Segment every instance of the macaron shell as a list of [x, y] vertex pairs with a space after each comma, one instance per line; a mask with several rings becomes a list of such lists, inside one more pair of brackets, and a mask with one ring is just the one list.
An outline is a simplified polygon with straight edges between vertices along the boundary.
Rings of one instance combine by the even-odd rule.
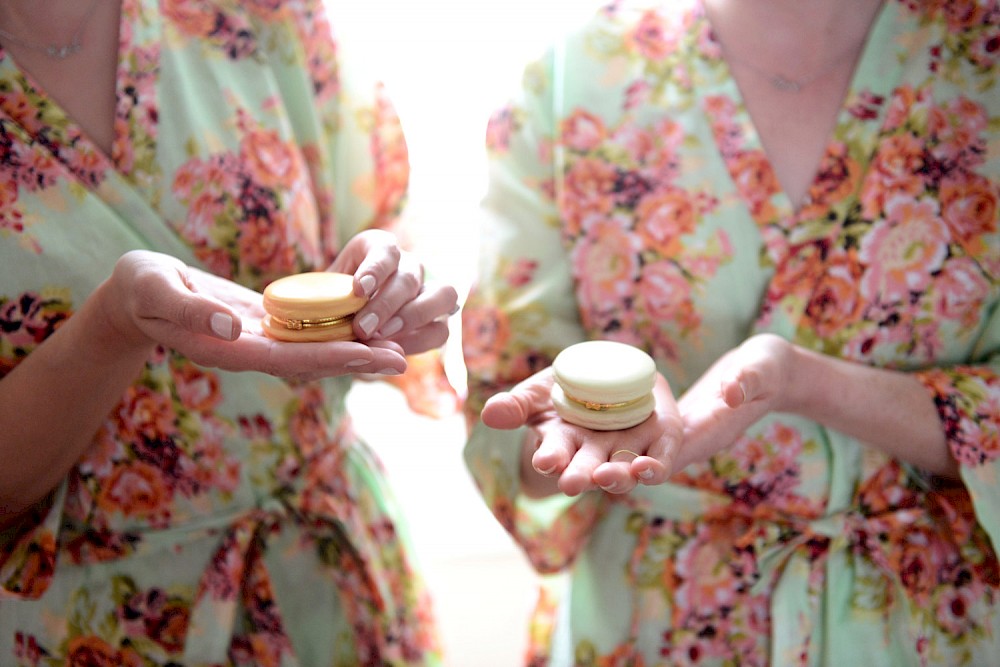
[[351, 275], [332, 272], [308, 272], [284, 277], [274, 281], [265, 288], [263, 304], [266, 311], [281, 319], [313, 319], [343, 316], [357, 311], [368, 302], [364, 296], [355, 295], [353, 291], [354, 281]]
[[622, 408], [615, 408], [601, 411], [588, 409], [581, 405], [566, 398], [565, 394], [559, 384], [554, 384], [551, 391], [551, 399], [556, 412], [563, 420], [592, 430], [603, 431], [620, 430], [630, 428], [639, 424], [646, 420], [652, 413], [655, 407], [655, 402], [652, 394], [648, 394], [638, 402]]
[[579, 400], [601, 403], [615, 403], [633, 400], [649, 393], [654, 386], [656, 370], [655, 363], [647, 353], [633, 346], [613, 341], [596, 340], [579, 343], [568, 347], [558, 354], [552, 365], [555, 380], [569, 394]]

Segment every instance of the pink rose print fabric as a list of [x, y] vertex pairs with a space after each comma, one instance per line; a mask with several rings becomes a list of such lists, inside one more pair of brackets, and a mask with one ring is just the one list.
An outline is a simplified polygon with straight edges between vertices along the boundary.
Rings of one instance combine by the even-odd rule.
[[[1000, 184], [999, 10], [995, 3], [888, 0], [880, 10], [805, 203], [796, 211], [782, 191], [699, 0], [665, 3], [623, 1], [610, 3], [525, 70], [523, 90], [491, 118], [487, 136], [492, 180], [485, 200], [481, 270], [463, 315], [463, 343], [469, 378], [467, 463], [487, 504], [539, 571], [562, 575], [545, 581], [531, 627], [527, 665], [649, 666], [688, 665], [983, 665], [1000, 663], [1000, 627], [996, 624], [1000, 573], [994, 546], [1000, 538]], [[753, 426], [733, 447], [674, 476], [668, 484], [614, 497], [598, 493], [534, 502], [519, 493], [520, 434], [486, 429], [476, 419], [486, 398], [547, 366], [563, 347], [584, 339], [617, 339], [650, 351], [678, 396], [724, 353], [759, 332], [771, 332], [830, 356], [916, 374], [937, 406], [944, 435], [961, 469], [961, 482], [946, 482], [887, 458], [861, 442], [799, 417], [774, 413]]]
[[[374, 453], [353, 433], [344, 405], [349, 378], [295, 385], [268, 376], [207, 370], [168, 350], [159, 349], [107, 418], [67, 480], [36, 513], [0, 535], [0, 664], [21, 667], [56, 665], [440, 665], [429, 596], [412, 565], [398, 510]], [[8, 374], [72, 316], [124, 252], [141, 247], [167, 253], [258, 290], [278, 276], [326, 267], [347, 239], [367, 227], [390, 227], [399, 215], [409, 175], [406, 145], [393, 107], [378, 84], [356, 78], [343, 61], [321, 3], [310, 0], [232, 2], [126, 0], [122, 4], [114, 147], [104, 155], [4, 50], [0, 55], [0, 378]]]

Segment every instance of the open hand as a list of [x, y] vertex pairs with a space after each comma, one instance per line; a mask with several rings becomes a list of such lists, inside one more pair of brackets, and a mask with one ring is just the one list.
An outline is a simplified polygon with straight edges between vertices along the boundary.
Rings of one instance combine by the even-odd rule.
[[524, 442], [526, 466], [522, 466], [522, 483], [528, 495], [542, 496], [559, 491], [571, 497], [598, 487], [610, 493], [621, 494], [633, 490], [638, 483], [651, 485], [665, 482], [672, 470], [672, 460], [681, 437], [681, 422], [673, 396], [664, 378], [658, 374], [654, 390], [656, 405], [655, 413], [641, 424], [622, 431], [594, 431], [562, 421], [551, 404], [550, 392], [553, 381], [551, 369], [547, 368], [526, 379], [508, 391], [496, 394], [487, 401], [481, 415], [484, 424], [495, 429], [514, 429], [527, 425], [528, 434]]

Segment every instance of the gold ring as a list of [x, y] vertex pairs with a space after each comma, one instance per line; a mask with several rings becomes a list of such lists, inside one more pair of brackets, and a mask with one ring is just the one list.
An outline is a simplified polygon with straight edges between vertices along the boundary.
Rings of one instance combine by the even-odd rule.
[[638, 458], [640, 456], [639, 454], [627, 449], [619, 449], [610, 454], [609, 461], [616, 455], [620, 453], [624, 453], [631, 454], [634, 458]]

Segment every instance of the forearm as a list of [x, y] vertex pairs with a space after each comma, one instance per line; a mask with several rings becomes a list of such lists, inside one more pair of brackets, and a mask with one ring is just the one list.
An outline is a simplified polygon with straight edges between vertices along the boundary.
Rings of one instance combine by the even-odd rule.
[[0, 382], [0, 457], [5, 462], [0, 468], [0, 524], [44, 498], [62, 479], [83, 453], [102, 423], [140, 371], [154, 346], [147, 340], [123, 337], [108, 323], [103, 302], [108, 286], [106, 282], [74, 315]]
[[785, 399], [778, 409], [799, 414], [852, 437], [895, 458], [932, 473], [950, 477], [957, 477], [958, 465], [948, 450], [947, 443], [939, 416], [930, 394], [914, 376], [904, 372], [872, 367], [837, 359], [795, 347], [793, 354], [794, 361]]

